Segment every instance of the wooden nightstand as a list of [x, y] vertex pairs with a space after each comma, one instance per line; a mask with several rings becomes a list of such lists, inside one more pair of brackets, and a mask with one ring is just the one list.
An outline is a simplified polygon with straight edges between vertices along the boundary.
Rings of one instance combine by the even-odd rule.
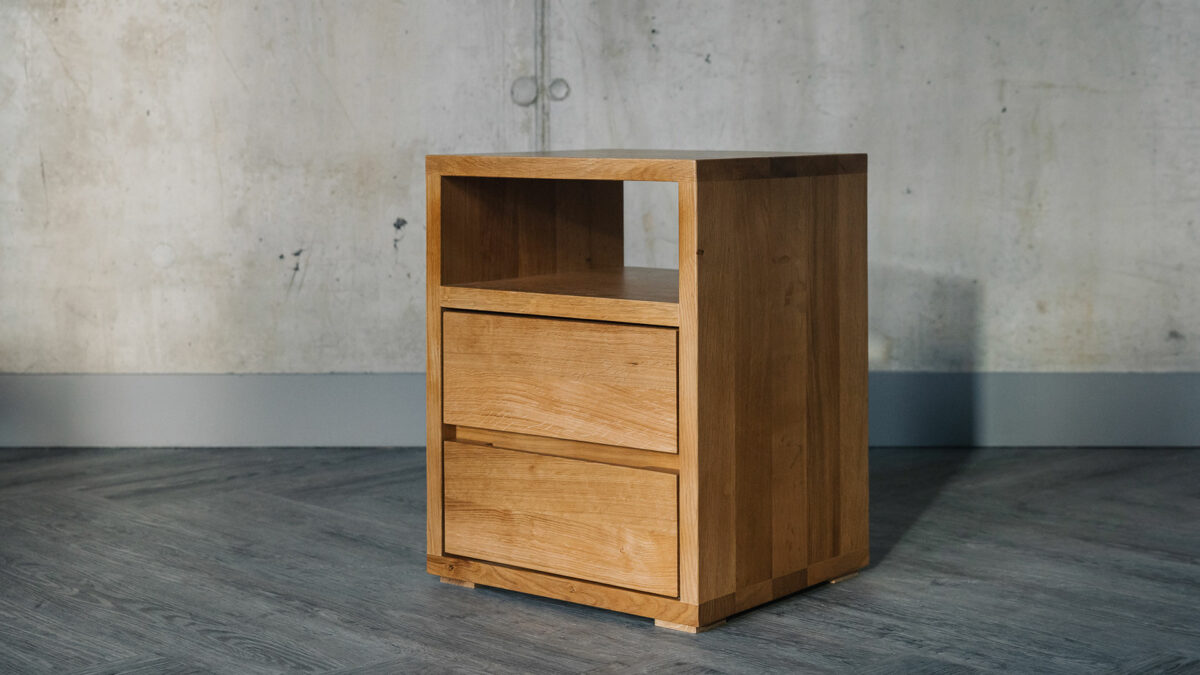
[[[580, 151], [427, 157], [428, 237], [428, 571], [452, 583], [500, 587], [644, 616], [672, 629], [702, 630], [737, 612], [860, 569], [868, 563], [866, 156], [654, 151]], [[623, 266], [623, 181], [664, 181], [678, 184], [679, 267], [676, 271]]]

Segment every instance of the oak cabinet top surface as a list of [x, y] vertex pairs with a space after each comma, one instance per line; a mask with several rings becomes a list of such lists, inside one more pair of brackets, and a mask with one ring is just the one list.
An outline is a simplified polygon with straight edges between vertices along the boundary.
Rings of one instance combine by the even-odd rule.
[[860, 173], [866, 172], [867, 154], [855, 154], [741, 151], [714, 151], [627, 149], [589, 149], [577, 150], [480, 154], [428, 155], [426, 173], [449, 176], [655, 181], [729, 180]]

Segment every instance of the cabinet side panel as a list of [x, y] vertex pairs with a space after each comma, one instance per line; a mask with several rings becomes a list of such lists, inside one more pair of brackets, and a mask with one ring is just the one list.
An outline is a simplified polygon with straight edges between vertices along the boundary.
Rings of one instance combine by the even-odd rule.
[[[741, 589], [772, 579], [772, 551], [772, 447], [773, 425], [772, 384], [777, 375], [773, 368], [786, 364], [771, 362], [774, 337], [770, 332], [772, 315], [780, 311], [771, 286], [778, 257], [771, 249], [779, 238], [777, 222], [785, 218], [788, 204], [780, 198], [785, 195], [774, 189], [774, 180], [747, 180], [736, 182], [724, 182], [711, 186], [723, 194], [721, 201], [731, 207], [724, 215], [725, 229], [732, 230], [720, 255], [730, 257], [736, 298], [727, 309], [732, 315], [732, 343], [727, 350], [734, 357], [731, 392], [734, 396], [733, 425], [735, 504], [736, 588]], [[736, 221], [737, 228], [727, 227]]]
[[[697, 182], [697, 385], [698, 519], [700, 602], [711, 600], [733, 589], [751, 605], [807, 585], [805, 571], [814, 565], [867, 549], [866, 397], [866, 300], [865, 178], [861, 175], [801, 176]], [[681, 307], [681, 340], [686, 334]]]
[[427, 389], [427, 464], [426, 468], [427, 496], [427, 552], [432, 555], [441, 555], [443, 551], [442, 451], [441, 340], [440, 279], [441, 263], [441, 196], [442, 176], [430, 172], [426, 177], [427, 199], [426, 287], [427, 357], [426, 361]]
[[779, 202], [772, 224], [771, 251], [765, 254], [770, 262], [764, 266], [769, 274], [768, 292], [771, 297], [768, 328], [770, 357], [767, 374], [770, 382], [769, 406], [772, 544], [772, 577], [786, 577], [806, 568], [808, 563], [807, 502], [807, 388], [804, 383], [808, 372], [810, 317], [810, 276], [813, 252], [812, 216], [814, 180], [810, 177], [773, 181], [773, 199]]
[[869, 549], [868, 489], [868, 369], [867, 346], [868, 319], [867, 276], [867, 173], [839, 175], [838, 189], [839, 283], [842, 300], [839, 305], [841, 389], [840, 412], [841, 471], [840, 476], [840, 524], [837, 553], [841, 555]]
[[728, 181], [702, 181], [696, 183], [696, 304], [697, 378], [696, 383], [699, 576], [699, 600], [703, 603], [735, 592], [737, 579], [737, 538], [735, 466], [737, 429], [735, 380], [737, 355], [736, 332], [740, 298], [738, 253], [743, 250], [737, 242], [743, 217], [736, 184]]
[[728, 589], [771, 588], [770, 580], [803, 571], [809, 560], [807, 524], [809, 450], [806, 379], [809, 371], [809, 310], [814, 206], [812, 177], [700, 181], [699, 305], [700, 439], [701, 468], [712, 473], [702, 477], [701, 508], [722, 509], [701, 523], [722, 523], [712, 536], [732, 539], [733, 576], [702, 577], [712, 582], [714, 594]]
[[839, 482], [840, 463], [838, 453], [840, 446], [839, 430], [840, 376], [839, 306], [841, 293], [838, 265], [839, 256], [837, 176], [819, 176], [814, 179], [813, 255], [811, 261], [811, 292], [810, 349], [807, 371], [807, 413], [808, 435], [807, 478], [809, 563], [827, 560], [835, 555], [840, 519], [837, 486]]

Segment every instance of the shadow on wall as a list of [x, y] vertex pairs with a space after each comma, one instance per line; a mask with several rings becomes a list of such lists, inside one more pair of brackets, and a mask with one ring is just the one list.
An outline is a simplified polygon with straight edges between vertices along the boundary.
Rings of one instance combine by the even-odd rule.
[[[876, 369], [895, 364], [930, 372], [872, 372], [870, 386], [871, 455], [870, 460], [871, 518], [871, 558], [877, 563], [883, 560], [955, 475], [969, 462], [977, 437], [975, 369], [978, 354], [980, 283], [975, 279], [930, 273], [905, 267], [872, 265], [870, 269], [870, 325], [872, 333], [871, 368]], [[916, 448], [942, 447], [937, 452]], [[944, 377], [946, 371], [958, 373], [955, 377]]]

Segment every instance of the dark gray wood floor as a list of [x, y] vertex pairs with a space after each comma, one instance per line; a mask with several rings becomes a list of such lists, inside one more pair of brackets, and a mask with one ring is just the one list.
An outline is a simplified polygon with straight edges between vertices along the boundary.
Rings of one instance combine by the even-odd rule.
[[423, 453], [415, 450], [248, 449], [0, 450], [0, 672], [108, 673], [275, 672], [393, 673], [398, 672], [960, 672], [1008, 669], [1020, 672], [1200, 672], [1200, 452], [1181, 450], [872, 450], [872, 567], [850, 582], [813, 589], [734, 618], [723, 628], [696, 637], [655, 628], [649, 620], [501, 591], [444, 586], [424, 572]]

